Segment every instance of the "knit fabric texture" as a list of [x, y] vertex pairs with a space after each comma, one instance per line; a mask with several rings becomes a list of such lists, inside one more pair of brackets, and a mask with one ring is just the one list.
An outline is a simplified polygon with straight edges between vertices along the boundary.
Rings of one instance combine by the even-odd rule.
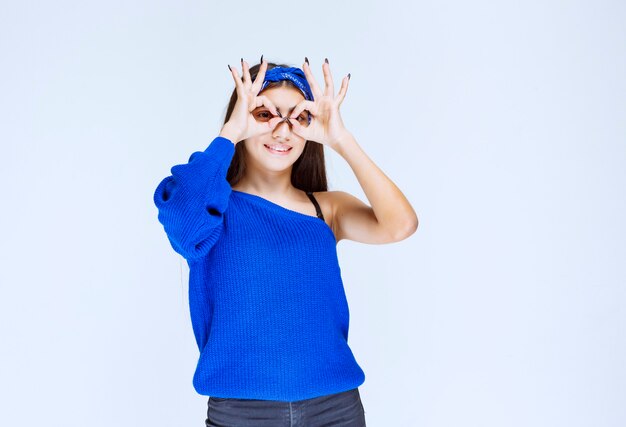
[[193, 378], [193, 387], [201, 395], [232, 398], [295, 401], [350, 390], [362, 384], [366, 378], [348, 344], [349, 310], [338, 261], [335, 235], [323, 219], [285, 208], [260, 196], [233, 190], [225, 177], [236, 148], [229, 139], [218, 136], [202, 151], [193, 152], [187, 163], [173, 166], [170, 175], [159, 183], [154, 194], [154, 202], [158, 209], [158, 218], [173, 249], [185, 258], [189, 266], [189, 307], [194, 334], [200, 353]]

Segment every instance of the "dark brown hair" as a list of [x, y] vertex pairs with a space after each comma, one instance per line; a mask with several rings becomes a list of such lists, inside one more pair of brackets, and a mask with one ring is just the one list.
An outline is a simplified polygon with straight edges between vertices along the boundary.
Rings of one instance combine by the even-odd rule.
[[[303, 151], [299, 158], [295, 161], [292, 167], [291, 182], [294, 187], [304, 191], [310, 191], [314, 192], [327, 191], [327, 183], [324, 150], [323, 144], [307, 140]], [[235, 145], [235, 152], [227, 173], [227, 179], [232, 187], [236, 185], [245, 173], [245, 158], [246, 152], [244, 139]], [[236, 90], [234, 88], [225, 114], [224, 124], [229, 120], [237, 100], [237, 95]], [[290, 80], [283, 80], [276, 82], [270, 82], [263, 90], [278, 87], [290, 86], [299, 90]], [[256, 64], [249, 69], [252, 82], [256, 78], [261, 64]], [[288, 65], [268, 62], [267, 70], [277, 67], [291, 67]]]

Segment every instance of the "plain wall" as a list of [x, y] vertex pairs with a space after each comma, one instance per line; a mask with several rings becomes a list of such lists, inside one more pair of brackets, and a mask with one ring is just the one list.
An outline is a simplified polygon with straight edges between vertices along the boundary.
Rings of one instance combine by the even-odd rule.
[[[301, 67], [307, 55], [319, 84], [324, 84], [320, 65], [328, 57], [336, 86], [347, 72], [353, 76], [341, 109], [344, 122], [364, 150], [403, 191], [419, 215], [419, 229], [410, 238], [392, 245], [366, 245], [344, 240], [337, 245], [351, 313], [349, 343], [367, 378], [360, 389], [369, 426], [564, 427], [626, 425], [625, 261], [626, 175], [626, 5], [620, 1], [451, 1], [305, 2], [300, 3], [164, 1], [3, 2], [0, 7], [0, 130], [2, 161], [0, 304], [0, 386], [3, 426], [203, 426], [208, 397], [196, 394], [191, 382], [198, 356], [189, 318], [186, 263], [169, 245], [151, 198], [158, 183], [193, 152], [203, 150], [220, 130], [233, 82], [226, 64], [238, 67], [241, 56], [254, 65], [260, 57]], [[327, 148], [330, 190], [344, 190], [368, 201], [344, 158]]]

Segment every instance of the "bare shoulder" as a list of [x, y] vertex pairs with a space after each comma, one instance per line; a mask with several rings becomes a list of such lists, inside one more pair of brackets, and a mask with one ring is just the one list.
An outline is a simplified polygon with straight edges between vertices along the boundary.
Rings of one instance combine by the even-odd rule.
[[321, 191], [317, 192], [311, 192], [319, 204], [326, 222], [331, 228], [334, 233], [333, 222], [335, 207], [336, 191]]
[[332, 217], [334, 217], [339, 208], [346, 205], [350, 203], [361, 202], [356, 197], [347, 192], [338, 190], [333, 191], [315, 192], [313, 193], [320, 202], [320, 205], [324, 204]]
[[367, 243], [382, 243], [384, 239], [375, 236], [374, 228], [377, 226], [377, 221], [372, 208], [361, 200], [353, 195], [344, 191], [336, 190], [334, 191], [313, 192], [314, 195], [318, 201], [325, 217], [326, 221], [334, 233], [337, 242], [343, 239], [347, 239]]
[[342, 195], [338, 193], [348, 194], [341, 191], [320, 191], [318, 192], [313, 192], [314, 198], [318, 201], [326, 222], [333, 232], [337, 243], [341, 239], [336, 226], [337, 225], [335, 219], [336, 217], [337, 207], [341, 202]]

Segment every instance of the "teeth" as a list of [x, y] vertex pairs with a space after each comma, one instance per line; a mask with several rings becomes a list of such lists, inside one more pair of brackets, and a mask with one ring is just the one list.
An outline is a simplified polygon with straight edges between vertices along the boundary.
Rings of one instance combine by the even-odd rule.
[[292, 147], [283, 148], [285, 147], [279, 146], [267, 146], [266, 144], [266, 147], [270, 148], [276, 151], [287, 151]]

